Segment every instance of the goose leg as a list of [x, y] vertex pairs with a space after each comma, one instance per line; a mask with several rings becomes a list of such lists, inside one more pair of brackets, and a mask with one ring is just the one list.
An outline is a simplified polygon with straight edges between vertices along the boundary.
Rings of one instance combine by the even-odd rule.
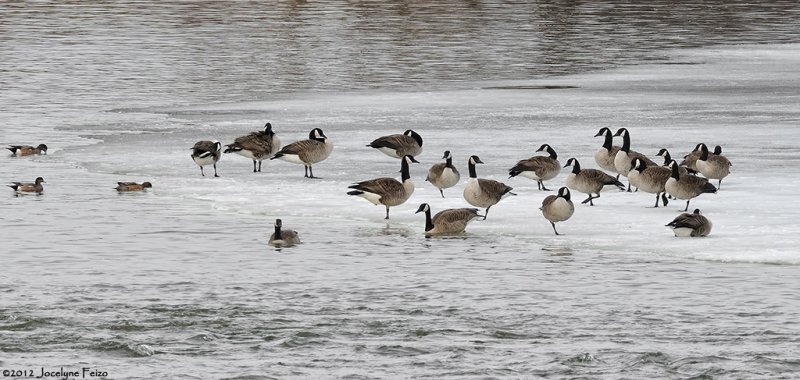
[[560, 235], [557, 231], [554, 223], [552, 221], [551, 224], [555, 233], [555, 235]]
[[491, 206], [490, 206], [486, 208], [485, 215], [483, 216], [483, 220], [486, 220], [487, 215], [488, 217], [488, 212]]
[[540, 179], [539, 184], [541, 185], [541, 189], [540, 190], [550, 191], [550, 189], [547, 189], [542, 181]]
[[315, 177], [313, 174], [313, 169], [310, 165], [306, 166], [308, 167], [309, 174], [308, 178], [312, 178], [316, 179], [320, 177]]
[[663, 206], [667, 206], [669, 202], [667, 198], [666, 193], [662, 193], [661, 196], [663, 204]]
[[385, 220], [388, 220], [389, 218], [389, 206], [386, 206], [386, 215]]
[[261, 172], [262, 162], [260, 159], [258, 162], [258, 172]]
[[205, 176], [204, 173], [204, 171], [203, 166], [200, 166], [201, 171], [201, 175], [204, 176]]
[[588, 199], [587, 197], [583, 202], [582, 200], [581, 204], [586, 204], [588, 201], [591, 205], [591, 202], [593, 198], [590, 192]]
[[253, 163], [253, 171], [254, 173], [257, 172], [256, 165], [256, 161], [254, 158]]
[[687, 212], [688, 210], [690, 200], [687, 200], [686, 204], [686, 208], [682, 211]]
[[659, 206], [659, 200], [660, 196], [659, 195], [661, 194], [657, 193], [656, 196], [656, 201], [654, 207], [654, 208], [658, 208]]
[[304, 177], [306, 178], [310, 177], [308, 175], [308, 168], [310, 168], [306, 165], [304, 165]]
[[440, 193], [442, 197], [443, 198], [444, 198], [443, 189], [440, 189]]
[[215, 162], [213, 165], [214, 171], [214, 177], [219, 177], [218, 173], [217, 175], [217, 170]]

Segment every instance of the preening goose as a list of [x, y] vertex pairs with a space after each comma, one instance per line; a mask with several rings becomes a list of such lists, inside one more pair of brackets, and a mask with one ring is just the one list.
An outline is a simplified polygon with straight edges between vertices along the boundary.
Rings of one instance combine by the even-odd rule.
[[305, 140], [296, 141], [285, 146], [274, 155], [271, 160], [279, 158], [288, 162], [304, 165], [304, 177], [309, 178], [318, 178], [313, 175], [312, 165], [324, 160], [329, 156], [333, 149], [333, 143], [328, 139], [320, 128], [314, 128], [309, 134], [309, 138]]
[[460, 179], [460, 174], [456, 168], [452, 165], [452, 157], [450, 151], [445, 151], [442, 158], [446, 160], [444, 163], [438, 163], [433, 165], [429, 170], [426, 181], [428, 181], [440, 190], [440, 194], [444, 199], [443, 189], [449, 188], [455, 186]]
[[703, 143], [699, 143], [689, 154], [685, 155], [683, 160], [680, 164], [680, 166], [685, 166], [689, 170], [693, 172], [692, 174], [697, 172], [696, 162], [699, 158], [702, 152], [702, 147], [707, 145]]
[[203, 140], [204, 141], [199, 141], [191, 148], [192, 150], [191, 157], [196, 164], [200, 167], [202, 176], [206, 176], [204, 174], [203, 166], [213, 165], [214, 171], [214, 177], [219, 177], [217, 173], [216, 163], [218, 162], [221, 156], [221, 143], [217, 141], [213, 141]]
[[401, 158], [407, 155], [418, 156], [422, 151], [423, 141], [421, 135], [410, 129], [401, 134], [396, 134], [379, 137], [366, 146], [377, 149], [390, 157]]
[[[664, 159], [662, 166], [667, 168], [671, 170], [671, 163], [673, 160], [669, 152], [666, 148], [661, 148], [656, 155], [658, 156], [662, 156]], [[686, 166], [679, 166], [679, 170], [682, 175], [691, 174], [695, 174], [696, 172], [687, 168]]]
[[114, 188], [119, 192], [125, 192], [142, 191], [148, 188], [152, 188], [152, 184], [149, 182], [144, 182], [140, 184], [135, 182], [117, 182], [118, 186]]
[[7, 186], [11, 188], [16, 192], [22, 194], [40, 194], [43, 192], [43, 188], [42, 183], [46, 183], [45, 182], [42, 177], [37, 177], [33, 183], [17, 182], [12, 182], [12, 185]]
[[262, 160], [276, 152], [281, 146], [280, 138], [273, 132], [271, 123], [266, 123], [263, 131], [253, 132], [244, 136], [237, 137], [233, 143], [226, 145], [225, 153], [236, 153], [242, 156], [252, 159], [253, 163], [253, 172], [261, 172]]
[[672, 228], [672, 229], [676, 237], [705, 237], [711, 232], [712, 224], [706, 217], [701, 214], [699, 209], [695, 209], [692, 213], [683, 213], [665, 226]]
[[446, 209], [439, 212], [432, 217], [430, 207], [427, 203], [422, 203], [415, 213], [424, 212], [426, 217], [425, 235], [432, 235], [455, 234], [464, 232], [467, 224], [473, 220], [483, 216], [478, 214], [478, 209], [474, 208], [468, 208]]
[[46, 154], [48, 149], [47, 145], [43, 144], [40, 144], [36, 147], [28, 145], [11, 145], [5, 148], [11, 151], [13, 156], [18, 156], [39, 155]]
[[484, 164], [478, 156], [474, 155], [469, 158], [468, 162], [469, 174], [470, 176], [463, 192], [463, 196], [468, 203], [474, 206], [486, 209], [483, 219], [485, 220], [488, 215], [489, 208], [497, 203], [502, 199], [510, 195], [517, 195], [512, 192], [513, 188], [495, 180], [487, 179], [481, 179], [477, 178], [475, 164]]
[[679, 169], [678, 163], [673, 161], [671, 165], [671, 176], [665, 184], [665, 191], [678, 199], [687, 199], [686, 208], [682, 211], [687, 211], [691, 199], [705, 193], [716, 193], [717, 189], [713, 184], [709, 183], [707, 179], [689, 175], [681, 175]]
[[269, 238], [268, 244], [272, 245], [276, 247], [286, 247], [302, 243], [301, 242], [298, 233], [294, 230], [282, 228], [282, 223], [281, 219], [276, 219], [274, 226], [274, 230], [273, 234]]
[[[623, 139], [623, 145], [617, 153], [614, 160], [614, 164], [617, 172], [623, 176], [627, 176], [631, 168], [631, 163], [633, 159], [640, 158], [649, 166], [655, 166], [655, 163], [644, 155], [638, 152], [630, 150], [630, 134], [626, 128], [620, 128], [614, 136], [621, 136]], [[629, 182], [627, 190], [631, 191]]]
[[594, 157], [596, 162], [602, 169], [616, 174], [616, 178], [619, 178], [614, 161], [618, 151], [620, 150], [620, 146], [613, 145], [613, 132], [608, 128], [603, 126], [595, 136], [595, 137], [602, 136], [604, 137], [604, 142], [600, 149], [596, 152]]
[[401, 161], [401, 182], [393, 178], [383, 177], [360, 182], [347, 187], [354, 190], [347, 192], [348, 195], [361, 197], [376, 205], [381, 204], [385, 206], [386, 210], [386, 215], [385, 219], [389, 219], [389, 207], [396, 206], [405, 203], [414, 192], [414, 185], [410, 178], [409, 163], [418, 163], [413, 156], [407, 155]]
[[[625, 185], [612, 176], [602, 171], [595, 169], [581, 169], [580, 164], [576, 158], [570, 158], [564, 167], [572, 166], [572, 170], [566, 179], [566, 186], [570, 189], [584, 193], [590, 196], [581, 203], [584, 204], [588, 202], [593, 207], [593, 199], [600, 198], [600, 192], [607, 186], [616, 186], [621, 190], [625, 190]], [[594, 197], [592, 194], [598, 194]]]
[[561, 187], [558, 191], [558, 195], [552, 195], [548, 196], [544, 199], [540, 208], [544, 216], [551, 224], [556, 235], [560, 235], [556, 229], [555, 223], [568, 220], [574, 214], [574, 205], [571, 199], [571, 195], [569, 189], [566, 187]]
[[520, 175], [537, 181], [537, 185], [539, 190], [549, 191], [542, 182], [554, 178], [560, 173], [561, 166], [557, 159], [557, 155], [554, 149], [549, 144], [543, 144], [536, 152], [546, 151], [550, 156], [535, 156], [524, 160], [520, 160], [516, 165], [509, 170], [509, 178]]
[[631, 185], [647, 193], [656, 194], [656, 201], [654, 207], [657, 208], [659, 203], [659, 198], [661, 198], [663, 205], [667, 207], [668, 201], [665, 192], [665, 185], [671, 174], [671, 169], [663, 166], [648, 166], [641, 158], [637, 158], [632, 161], [632, 168], [628, 175], [628, 178]]
[[711, 155], [706, 145], [701, 146], [701, 154], [696, 162], [697, 170], [707, 178], [712, 179], [717, 179], [719, 188], [721, 188], [721, 182], [730, 172], [731, 162], [726, 157], [721, 155], [721, 147], [718, 146], [720, 154], [715, 154]]

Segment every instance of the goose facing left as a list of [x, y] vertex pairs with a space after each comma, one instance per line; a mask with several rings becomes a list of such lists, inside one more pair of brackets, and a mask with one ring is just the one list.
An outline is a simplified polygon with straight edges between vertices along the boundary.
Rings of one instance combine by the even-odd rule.
[[42, 183], [46, 183], [42, 177], [37, 177], [33, 183], [17, 182], [12, 182], [12, 185], [8, 185], [8, 187], [12, 188], [16, 193], [21, 194], [41, 194], [43, 191], [43, 187]]
[[456, 234], [464, 232], [468, 223], [477, 218], [482, 217], [476, 208], [468, 208], [446, 209], [436, 213], [432, 218], [430, 206], [426, 203], [421, 204], [416, 213], [424, 212], [426, 217], [425, 235], [432, 235]]
[[295, 245], [301, 243], [298, 233], [295, 231], [290, 229], [286, 229], [282, 227], [282, 219], [276, 219], [274, 225], [274, 231], [270, 237], [268, 243], [269, 244], [276, 247], [285, 247]]
[[[616, 186], [621, 190], [625, 190], [625, 186], [618, 180], [614, 177], [598, 169], [582, 169], [578, 160], [574, 158], [569, 158], [564, 167], [572, 166], [572, 171], [567, 177], [565, 183], [568, 188], [587, 194], [588, 198], [581, 202], [583, 204], [588, 203], [593, 207], [593, 199], [600, 198], [600, 193], [606, 186]], [[592, 195], [597, 193], [597, 197]]]
[[296, 141], [285, 146], [274, 155], [271, 160], [279, 158], [288, 162], [304, 165], [304, 178], [318, 178], [313, 175], [312, 165], [324, 160], [329, 156], [333, 149], [333, 144], [320, 128], [314, 128], [309, 134], [309, 138], [305, 140]]
[[543, 181], [553, 179], [559, 174], [561, 167], [557, 159], [557, 154], [553, 148], [548, 144], [543, 144], [536, 152], [546, 151], [549, 156], [536, 156], [523, 160], [518, 161], [516, 165], [509, 170], [509, 178], [520, 175], [537, 181], [538, 190], [550, 191], [545, 186]]
[[378, 150], [391, 157], [397, 158], [401, 158], [407, 155], [414, 156], [419, 156], [422, 152], [423, 139], [418, 133], [408, 128], [403, 134], [395, 134], [380, 137], [374, 140], [369, 144], [367, 146]]
[[486, 209], [483, 217], [484, 221], [488, 215], [489, 209], [507, 196], [516, 194], [512, 192], [513, 188], [501, 182], [489, 179], [477, 178], [476, 169], [476, 164], [484, 164], [477, 155], [473, 155], [468, 159], [469, 178], [463, 192], [463, 195], [466, 201], [473, 206], [484, 208]]
[[216, 163], [218, 162], [221, 156], [221, 143], [217, 141], [213, 141], [203, 140], [204, 141], [199, 141], [190, 149], [192, 150], [191, 157], [196, 164], [200, 167], [202, 176], [205, 176], [203, 167], [209, 165], [213, 165], [214, 171], [214, 177], [219, 177], [217, 173]]
[[558, 195], [552, 195], [548, 196], [542, 201], [542, 205], [540, 208], [544, 216], [551, 224], [556, 235], [560, 235], [556, 229], [555, 223], [565, 221], [571, 218], [574, 212], [574, 205], [571, 199], [571, 195], [569, 189], [566, 187], [561, 187], [558, 191]]
[[[630, 134], [626, 128], [620, 128], [614, 136], [621, 136], [623, 139], [623, 144], [617, 153], [614, 160], [614, 164], [617, 172], [626, 178], [631, 169], [631, 164], [633, 159], [638, 158], [642, 159], [646, 164], [648, 166], [656, 166], [656, 163], [651, 160], [645, 155], [630, 149]], [[631, 192], [631, 186], [629, 182], [627, 190]]]
[[401, 161], [401, 181], [387, 177], [383, 177], [360, 182], [351, 185], [347, 188], [354, 189], [346, 194], [361, 197], [376, 205], [381, 204], [385, 206], [386, 212], [385, 219], [389, 220], [389, 211], [390, 207], [397, 206], [406, 202], [414, 192], [414, 185], [411, 180], [409, 167], [410, 163], [419, 163], [413, 156], [407, 155]]

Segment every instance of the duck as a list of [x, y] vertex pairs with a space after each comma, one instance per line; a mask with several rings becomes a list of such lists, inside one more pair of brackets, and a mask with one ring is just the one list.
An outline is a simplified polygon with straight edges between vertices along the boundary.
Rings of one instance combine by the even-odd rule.
[[594, 137], [604, 136], [604, 143], [595, 154], [595, 161], [602, 169], [616, 174], [616, 178], [618, 179], [619, 175], [616, 170], [616, 166], [613, 164], [618, 151], [620, 150], [620, 146], [613, 145], [613, 132], [607, 127], [602, 127]]
[[[623, 139], [623, 145], [617, 153], [614, 160], [614, 164], [617, 172], [623, 176], [627, 176], [631, 168], [631, 163], [634, 158], [641, 158], [649, 166], [655, 166], [655, 163], [644, 155], [638, 152], [630, 150], [630, 134], [626, 128], [620, 128], [614, 136], [621, 136]], [[627, 191], [631, 191], [630, 181], [627, 188]]]
[[688, 211], [690, 200], [704, 193], [717, 193], [717, 188], [706, 179], [689, 175], [681, 175], [679, 169], [679, 164], [674, 160], [671, 164], [671, 175], [665, 184], [665, 191], [677, 199], [686, 199], [686, 207], [683, 211]]
[[443, 189], [449, 188], [455, 186], [460, 180], [460, 174], [459, 172], [452, 163], [452, 156], [450, 151], [444, 151], [442, 159], [447, 160], [443, 163], [438, 163], [431, 166], [427, 175], [426, 180], [439, 189], [442, 198], [444, 198]]
[[[710, 154], [707, 146], [703, 145], [701, 148], [701, 154], [696, 162], [696, 166], [699, 172], [708, 179], [718, 179], [718, 189], [721, 189], [721, 181], [730, 174], [731, 163], [725, 156], [721, 155], [721, 147], [718, 146], [719, 154]], [[715, 151], [717, 150], [715, 146]]]
[[11, 145], [5, 148], [12, 152], [12, 156], [16, 156], [20, 157], [22, 156], [37, 155], [46, 155], [48, 148], [46, 144], [39, 144], [38, 146], [34, 147], [30, 145]]
[[709, 219], [702, 215], [699, 209], [695, 209], [692, 213], [683, 213], [667, 224], [665, 226], [672, 228], [673, 232], [676, 237], [704, 237], [710, 235], [712, 224]]
[[277, 247], [286, 247], [302, 243], [301, 242], [298, 233], [294, 230], [282, 228], [282, 219], [276, 219], [274, 225], [274, 231], [269, 239], [268, 244]]
[[550, 156], [536, 156], [526, 159], [518, 161], [516, 165], [509, 170], [509, 178], [520, 175], [537, 181], [538, 190], [551, 191], [545, 187], [543, 181], [555, 178], [560, 172], [561, 166], [557, 158], [557, 154], [553, 148], [548, 144], [543, 144], [535, 151], [538, 152], [546, 151]]
[[393, 158], [401, 158], [407, 155], [415, 156], [419, 156], [422, 152], [423, 139], [418, 133], [408, 128], [403, 134], [395, 134], [379, 137], [366, 146], [374, 148]]
[[432, 219], [430, 206], [426, 203], [422, 203], [419, 207], [416, 213], [424, 212], [426, 219], [425, 234], [429, 236], [432, 235], [442, 235], [463, 233], [468, 223], [482, 216], [476, 208], [465, 208], [445, 209], [435, 214]]
[[491, 207], [506, 197], [512, 195], [518, 195], [512, 192], [513, 188], [501, 182], [489, 179], [482, 179], [477, 178], [475, 164], [484, 164], [477, 155], [472, 155], [468, 160], [469, 178], [463, 192], [464, 198], [470, 205], [486, 209], [483, 218], [485, 220]]
[[[581, 202], [583, 204], [589, 203], [593, 207], [593, 199], [600, 198], [600, 192], [607, 186], [615, 186], [624, 191], [626, 187], [618, 179], [598, 169], [581, 169], [579, 161], [575, 158], [569, 158], [564, 167], [572, 167], [572, 171], [567, 177], [565, 183], [567, 188], [587, 194], [588, 198]], [[594, 197], [592, 194], [598, 194]]]
[[296, 141], [285, 146], [276, 153], [271, 159], [272, 160], [280, 158], [285, 161], [298, 164], [303, 164], [305, 172], [304, 178], [320, 178], [313, 175], [312, 165], [320, 162], [326, 159], [331, 153], [333, 149], [333, 144], [320, 128], [315, 128], [309, 132], [309, 138], [305, 140]]
[[385, 206], [386, 210], [385, 220], [389, 220], [389, 211], [390, 207], [401, 205], [407, 201], [414, 192], [414, 184], [411, 180], [409, 166], [412, 163], [419, 163], [412, 155], [406, 155], [401, 161], [401, 182], [393, 178], [383, 177], [359, 182], [349, 186], [348, 189], [353, 189], [346, 194], [361, 197], [376, 205], [381, 204]]
[[571, 218], [574, 212], [574, 205], [571, 199], [571, 193], [567, 187], [561, 187], [558, 191], [557, 195], [550, 195], [544, 198], [540, 210], [542, 211], [543, 215], [552, 225], [555, 235], [560, 235], [556, 228], [555, 223], [565, 221]]
[[631, 164], [632, 168], [628, 175], [628, 178], [631, 185], [647, 193], [656, 194], [656, 200], [654, 208], [659, 208], [659, 199], [661, 199], [664, 206], [666, 207], [668, 203], [665, 188], [666, 181], [671, 177], [671, 169], [666, 167], [656, 165], [652, 166], [648, 166], [645, 161], [639, 158], [634, 158]]
[[279, 138], [272, 129], [271, 123], [267, 122], [263, 131], [251, 132], [250, 134], [238, 137], [232, 143], [225, 146], [226, 148], [223, 153], [235, 153], [253, 160], [253, 172], [261, 172], [262, 160], [266, 158], [279, 150], [281, 146], [281, 142]]
[[117, 182], [118, 186], [114, 188], [119, 192], [124, 192], [143, 191], [148, 188], [152, 188], [152, 184], [149, 182], [144, 182], [140, 184], [135, 182]]
[[203, 167], [209, 165], [213, 165], [214, 171], [214, 177], [220, 177], [217, 173], [216, 163], [218, 162], [221, 157], [221, 143], [217, 141], [202, 140], [197, 142], [191, 149], [192, 149], [191, 157], [196, 164], [200, 167], [202, 176], [205, 176]]
[[8, 186], [18, 193], [23, 194], [40, 194], [43, 192], [43, 188], [42, 183], [46, 183], [42, 177], [37, 177], [33, 183], [17, 182], [11, 182], [14, 184]]

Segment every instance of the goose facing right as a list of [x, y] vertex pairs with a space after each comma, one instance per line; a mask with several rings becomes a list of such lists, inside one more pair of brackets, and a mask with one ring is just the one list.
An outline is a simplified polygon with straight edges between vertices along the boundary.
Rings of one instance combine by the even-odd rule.
[[407, 155], [414, 156], [419, 156], [422, 152], [423, 141], [421, 136], [416, 132], [408, 128], [403, 134], [395, 134], [380, 137], [374, 140], [369, 144], [367, 146], [378, 150], [391, 157], [397, 158], [401, 158]]
[[446, 160], [444, 163], [438, 163], [431, 166], [428, 173], [426, 180], [439, 189], [442, 198], [444, 198], [443, 189], [449, 188], [455, 186], [460, 179], [460, 174], [452, 163], [452, 157], [450, 151], [445, 151], [442, 158]]
[[190, 149], [192, 150], [191, 157], [196, 164], [200, 167], [202, 176], [205, 176], [203, 167], [209, 165], [213, 165], [214, 171], [214, 177], [220, 177], [217, 173], [216, 163], [218, 162], [221, 157], [221, 143], [217, 141], [213, 141], [203, 140], [204, 141], [199, 141]]
[[[600, 191], [607, 186], [615, 186], [624, 191], [626, 186], [612, 176], [602, 171], [595, 169], [582, 169], [578, 160], [574, 158], [570, 158], [564, 167], [572, 166], [572, 171], [567, 177], [565, 182], [567, 187], [573, 190], [588, 194], [588, 198], [580, 203], [584, 204], [588, 202], [593, 207], [593, 199], [600, 198]], [[598, 194], [594, 197], [592, 194]]]
[[268, 243], [269, 244], [276, 247], [286, 247], [302, 243], [301, 242], [298, 234], [296, 231], [289, 229], [284, 229], [282, 226], [282, 219], [276, 219], [274, 225], [274, 231], [270, 237]]
[[383, 177], [356, 183], [347, 187], [354, 190], [347, 192], [348, 195], [361, 197], [376, 205], [381, 204], [385, 206], [386, 210], [386, 215], [385, 219], [389, 220], [389, 208], [393, 206], [397, 206], [406, 202], [414, 192], [414, 185], [411, 180], [409, 167], [410, 163], [419, 163], [413, 156], [407, 155], [401, 161], [401, 181], [387, 177]]
[[304, 178], [318, 178], [313, 175], [312, 165], [324, 160], [329, 156], [333, 149], [333, 144], [320, 128], [315, 128], [309, 132], [309, 139], [296, 141], [285, 146], [276, 153], [270, 160], [279, 159], [289, 162], [304, 165]]
[[262, 160], [275, 152], [280, 148], [281, 144], [279, 137], [273, 132], [271, 123], [267, 122], [263, 131], [253, 132], [247, 135], [241, 136], [236, 138], [233, 143], [226, 145], [225, 153], [235, 153], [253, 160], [253, 172], [261, 172]]
[[425, 235], [432, 235], [456, 234], [464, 232], [468, 223], [477, 218], [482, 217], [476, 208], [468, 208], [446, 209], [436, 213], [432, 218], [430, 206], [426, 203], [422, 203], [419, 207], [416, 213], [424, 212], [426, 217]]
[[509, 178], [520, 175], [537, 181], [537, 185], [539, 190], [551, 191], [545, 187], [543, 181], [553, 179], [559, 174], [561, 167], [557, 159], [557, 154], [553, 148], [548, 144], [543, 144], [536, 152], [546, 151], [549, 156], [536, 156], [526, 159], [518, 161], [516, 165], [509, 170]]
[[507, 196], [516, 194], [512, 192], [513, 188], [498, 181], [489, 179], [477, 178], [475, 164], [484, 164], [477, 155], [473, 155], [468, 159], [469, 178], [463, 192], [463, 195], [466, 201], [473, 206], [484, 208], [486, 209], [483, 218], [485, 220], [491, 207]]
[[682, 211], [688, 211], [689, 204], [692, 199], [704, 193], [716, 193], [717, 189], [713, 184], [709, 183], [707, 179], [689, 175], [681, 175], [679, 169], [678, 163], [674, 160], [671, 165], [671, 176], [665, 184], [665, 191], [677, 199], [686, 199], [686, 208]]
[[665, 226], [672, 228], [673, 232], [676, 237], [706, 237], [711, 231], [712, 225], [711, 221], [701, 214], [699, 209], [695, 209], [692, 213], [683, 213]]
[[561, 187], [558, 191], [558, 195], [552, 195], [548, 196], [544, 199], [540, 208], [544, 216], [551, 224], [556, 235], [560, 235], [556, 229], [555, 223], [568, 220], [574, 214], [574, 205], [571, 199], [571, 195], [569, 189], [566, 187]]

